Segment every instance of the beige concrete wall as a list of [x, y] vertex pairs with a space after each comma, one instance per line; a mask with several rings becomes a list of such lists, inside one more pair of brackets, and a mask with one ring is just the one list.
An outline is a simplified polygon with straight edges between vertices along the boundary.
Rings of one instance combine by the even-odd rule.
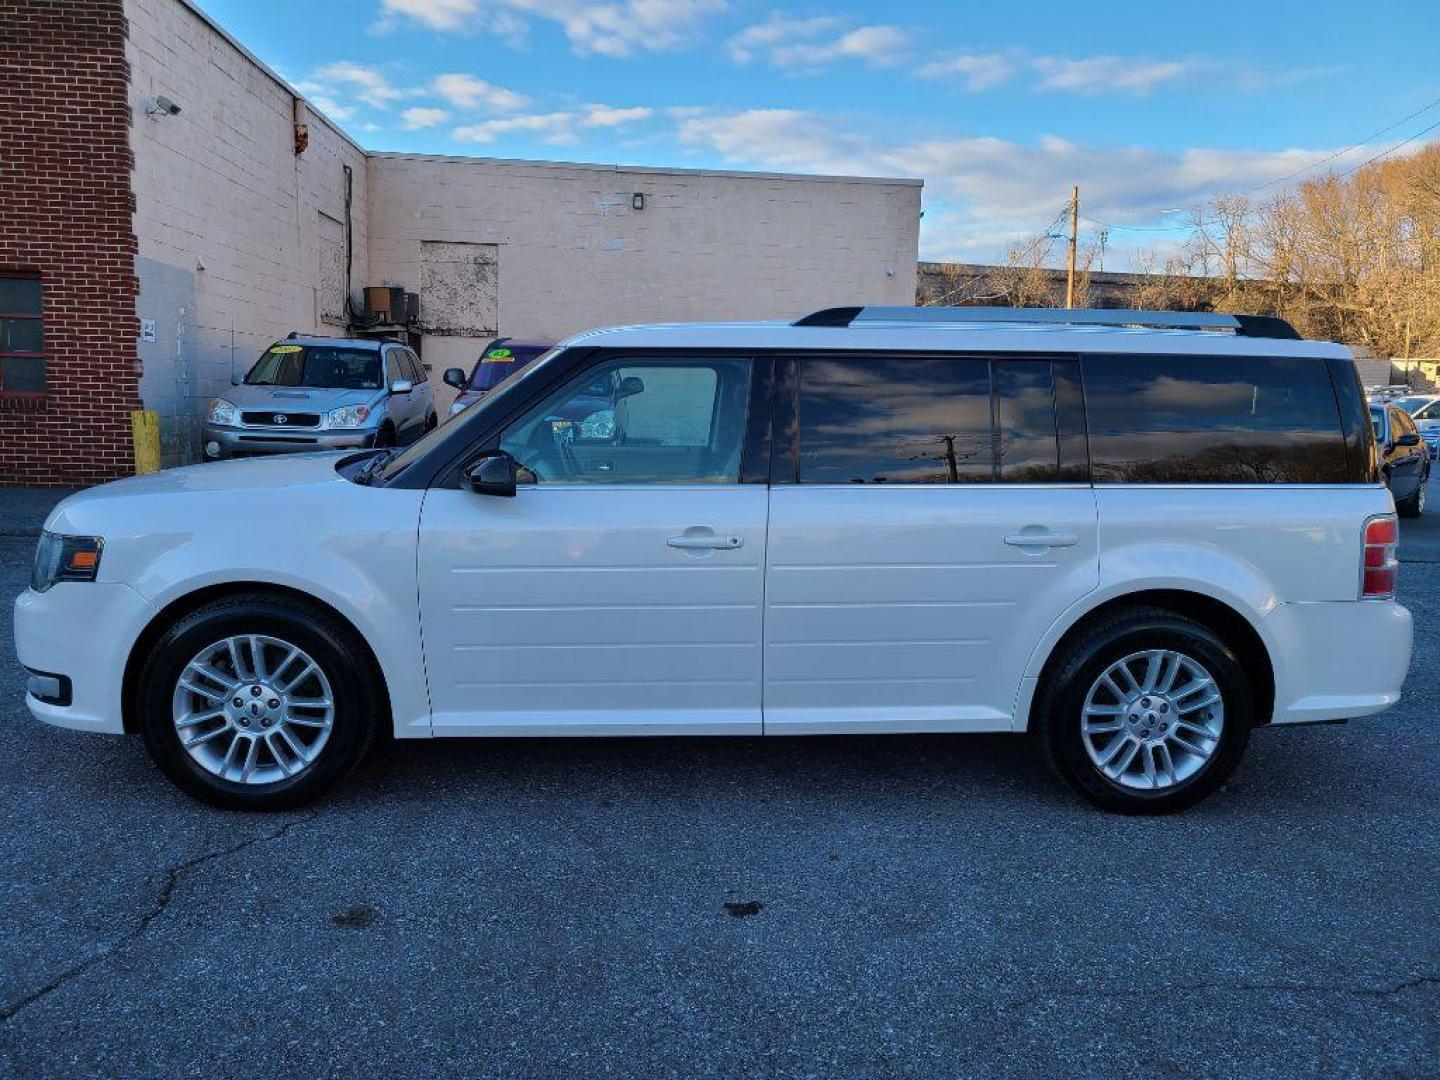
[[[199, 458], [196, 418], [210, 397], [224, 392], [233, 371], [243, 373], [269, 342], [293, 330], [341, 335], [344, 164], [353, 168], [354, 286], [362, 286], [367, 264], [368, 212], [366, 154], [349, 139], [312, 112], [309, 117], [310, 147], [301, 155], [294, 154], [294, 95], [280, 80], [182, 0], [124, 0], [130, 28], [127, 52], [131, 67], [132, 138], [140, 318], [155, 320], [155, 340], [140, 343], [142, 401], [161, 413], [166, 464]], [[159, 94], [182, 106], [179, 115], [152, 119], [145, 110]]]
[[[449, 336], [482, 346], [491, 330], [521, 339], [552, 341], [583, 328], [632, 322], [795, 317], [820, 307], [850, 304], [914, 304], [921, 190], [919, 182], [656, 169], [372, 153], [369, 162], [371, 209], [368, 284], [399, 283], [421, 295], [421, 322], [439, 333], [426, 333], [425, 358], [436, 381], [454, 350], [439, 343]], [[437, 287], [436, 268], [452, 265], [469, 275], [465, 288]], [[644, 210], [631, 208], [635, 192], [645, 195]], [[493, 259], [493, 280], [485, 278], [485, 259]]]

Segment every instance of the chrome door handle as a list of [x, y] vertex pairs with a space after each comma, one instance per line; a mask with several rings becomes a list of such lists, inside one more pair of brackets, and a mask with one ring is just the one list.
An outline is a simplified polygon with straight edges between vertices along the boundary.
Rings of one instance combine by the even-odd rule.
[[739, 536], [723, 536], [696, 534], [669, 537], [667, 541], [668, 546], [681, 549], [708, 549], [731, 550], [737, 549], [743, 546], [743, 538]]
[[1079, 537], [1076, 533], [1042, 530], [1037, 528], [1033, 531], [1024, 530], [1005, 536], [1004, 540], [1005, 544], [1020, 547], [1068, 547], [1077, 545]]

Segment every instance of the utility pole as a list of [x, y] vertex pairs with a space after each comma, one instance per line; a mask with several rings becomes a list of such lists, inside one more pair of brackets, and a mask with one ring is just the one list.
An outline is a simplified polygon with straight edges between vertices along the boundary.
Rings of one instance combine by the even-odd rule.
[[1072, 196], [1070, 204], [1070, 222], [1068, 256], [1068, 265], [1066, 295], [1066, 309], [1074, 309], [1076, 260], [1077, 253], [1078, 213], [1078, 185], [1072, 187]]

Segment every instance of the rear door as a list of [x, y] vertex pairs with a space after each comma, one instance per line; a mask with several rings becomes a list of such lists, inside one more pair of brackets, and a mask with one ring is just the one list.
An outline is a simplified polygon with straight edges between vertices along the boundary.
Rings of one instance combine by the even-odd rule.
[[[742, 456], [768, 462], [765, 446], [746, 448], [747, 438], [768, 428], [768, 370], [753, 383], [750, 358], [691, 355], [602, 359], [507, 425], [497, 444], [524, 468], [515, 498], [484, 497], [467, 490], [436, 488], [427, 492], [419, 531], [420, 602], [435, 734], [758, 734], [761, 730], [761, 641], [767, 501], [763, 470], [756, 482], [742, 482]], [[747, 428], [753, 394], [760, 396], [755, 432]]]
[[1078, 364], [1074, 358], [883, 354], [799, 357], [785, 367], [785, 393], [776, 430], [791, 434], [772, 474], [769, 550], [766, 574], [765, 723], [766, 733], [1010, 730], [1022, 673], [1036, 643], [1057, 616], [1098, 582], [1096, 506], [1088, 478]]

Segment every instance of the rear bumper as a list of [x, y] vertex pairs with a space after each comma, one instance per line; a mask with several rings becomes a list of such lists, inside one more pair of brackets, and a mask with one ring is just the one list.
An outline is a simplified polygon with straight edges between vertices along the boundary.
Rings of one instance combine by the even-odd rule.
[[1410, 662], [1412, 643], [1412, 618], [1407, 608], [1394, 601], [1352, 601], [1280, 604], [1266, 619], [1265, 626], [1273, 641], [1276, 690], [1273, 723], [1277, 725], [1355, 718], [1379, 712], [1398, 702]]
[[207, 424], [203, 428], [203, 441], [206, 457], [226, 457], [238, 454], [261, 454], [329, 451], [363, 448], [372, 446], [376, 433], [374, 428], [331, 431], [316, 429], [298, 429], [282, 432], [264, 429], [225, 427]]
[[153, 605], [125, 584], [61, 582], [42, 594], [26, 589], [14, 603], [14, 634], [19, 661], [27, 670], [26, 705], [37, 719], [56, 726], [90, 732], [117, 734], [123, 733], [122, 690], [125, 665], [134, 642], [156, 611]]

